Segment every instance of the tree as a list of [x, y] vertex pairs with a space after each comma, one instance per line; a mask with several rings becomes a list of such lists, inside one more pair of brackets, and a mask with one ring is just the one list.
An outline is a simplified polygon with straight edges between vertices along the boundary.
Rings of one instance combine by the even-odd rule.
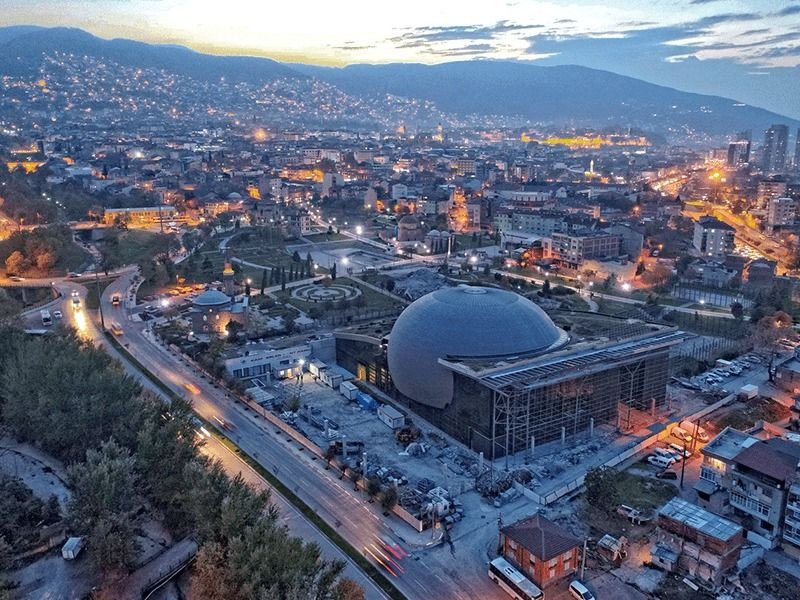
[[243, 324], [239, 322], [234, 320], [230, 320], [225, 327], [227, 333], [230, 338], [235, 338], [244, 328]]
[[243, 597], [238, 594], [236, 582], [232, 578], [232, 574], [226, 563], [227, 559], [222, 544], [214, 542], [204, 544], [199, 550], [195, 563], [194, 576], [192, 582], [193, 590], [197, 592], [197, 597], [203, 598], [207, 600], [235, 600]]
[[301, 258], [299, 252], [296, 250], [295, 250], [292, 255], [292, 261], [296, 263], [300, 263], [301, 262]]
[[333, 591], [333, 600], [365, 600], [365, 594], [363, 589], [354, 580], [347, 578], [341, 578], [337, 583]]
[[7, 257], [5, 262], [6, 272], [9, 274], [18, 275], [25, 271], [27, 267], [27, 261], [24, 255], [19, 250], [15, 250]]
[[334, 281], [336, 280], [337, 272], [337, 266], [335, 262], [334, 263], [331, 268], [330, 273], [331, 280]]
[[385, 512], [391, 512], [394, 508], [398, 501], [398, 497], [397, 490], [392, 486], [385, 488], [382, 494], [381, 501], [381, 505]]
[[385, 289], [389, 292], [391, 293], [395, 289], [396, 283], [394, 279], [391, 278], [386, 281], [385, 285]]
[[596, 468], [588, 471], [585, 477], [586, 495], [586, 499], [589, 505], [597, 507], [607, 512], [613, 511], [620, 502], [619, 492], [616, 486], [616, 480], [617, 474], [614, 470], [607, 468]]
[[68, 471], [69, 482], [74, 492], [69, 503], [69, 519], [78, 530], [88, 530], [103, 517], [124, 514], [132, 508], [136, 481], [134, 467], [135, 463], [128, 450], [111, 439], [98, 449], [87, 449], [85, 462], [72, 465]]
[[108, 515], [98, 519], [88, 536], [88, 546], [93, 560], [102, 573], [107, 574], [123, 572], [134, 564], [138, 549], [132, 529], [127, 519], [118, 515]]
[[730, 306], [730, 310], [733, 317], [737, 320], [742, 320], [744, 316], [744, 310], [743, 305], [739, 302], [733, 302]]
[[281, 291], [285, 291], [286, 289], [286, 274], [285, 269], [286, 268], [282, 267], [280, 277]]
[[301, 404], [299, 395], [293, 394], [289, 399], [287, 405], [287, 410], [290, 412], [297, 412], [301, 409]]
[[768, 375], [769, 382], [774, 382], [775, 373], [774, 362], [775, 358], [779, 351], [779, 341], [782, 339], [795, 339], [795, 334], [793, 327], [793, 322], [791, 316], [782, 311], [778, 311], [771, 315], [765, 316], [759, 320], [752, 335], [752, 342], [754, 347], [759, 350], [769, 354]]
[[551, 293], [551, 285], [549, 279], [545, 279], [545, 280], [542, 287], [542, 295], [545, 297], [550, 297]]
[[644, 261], [640, 261], [637, 265], [636, 269], [635, 274], [636, 277], [640, 276], [646, 271], [646, 267]]
[[260, 295], [264, 295], [267, 282], [267, 271], [265, 268], [263, 271], [262, 269], [262, 274], [260, 286]]
[[249, 283], [246, 283], [245, 286], [244, 295], [249, 297], [251, 294], [251, 288]]
[[335, 458], [336, 452], [335, 445], [334, 447], [332, 444], [327, 447], [324, 456], [326, 463], [326, 471], [330, 468], [331, 461]]
[[378, 478], [373, 476], [368, 478], [366, 482], [366, 491], [369, 497], [369, 501], [371, 504], [374, 500], [374, 497], [380, 492], [381, 488], [381, 483]]

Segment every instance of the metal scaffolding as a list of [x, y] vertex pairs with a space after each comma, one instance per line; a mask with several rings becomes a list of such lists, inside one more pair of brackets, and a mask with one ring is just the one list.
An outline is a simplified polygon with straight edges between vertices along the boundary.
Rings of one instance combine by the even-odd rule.
[[641, 424], [642, 416], [655, 420], [655, 412], [666, 401], [666, 387], [670, 374], [670, 348], [684, 339], [681, 333], [673, 331], [632, 342], [565, 357], [544, 364], [482, 378], [482, 383], [492, 388], [493, 407], [490, 444], [492, 460], [524, 451], [530, 456], [535, 444], [568, 437], [601, 424], [612, 424], [622, 431], [630, 430]]

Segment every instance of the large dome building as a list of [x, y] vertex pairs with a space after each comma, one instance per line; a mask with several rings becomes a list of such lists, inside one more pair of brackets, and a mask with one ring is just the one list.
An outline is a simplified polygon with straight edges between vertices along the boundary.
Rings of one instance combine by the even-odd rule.
[[386, 319], [356, 325], [335, 332], [337, 363], [457, 440], [491, 459], [529, 449], [533, 439], [539, 444], [566, 436], [574, 436], [602, 425], [629, 432], [654, 418], [666, 404], [666, 388], [670, 375], [670, 353], [687, 335], [673, 327], [586, 313], [563, 317], [565, 325], [577, 323], [568, 336], [541, 308], [521, 295], [497, 288], [461, 286], [439, 289], [414, 301], [394, 320]]
[[388, 343], [388, 366], [395, 386], [401, 393], [419, 403], [441, 409], [449, 404], [453, 397], [453, 372], [439, 363], [439, 359], [464, 360], [486, 359], [497, 360], [514, 360], [535, 355], [565, 344], [569, 339], [541, 308], [529, 300], [513, 292], [492, 288], [461, 285], [457, 287], [441, 289], [423, 296], [412, 304], [402, 313], [393, 326]]

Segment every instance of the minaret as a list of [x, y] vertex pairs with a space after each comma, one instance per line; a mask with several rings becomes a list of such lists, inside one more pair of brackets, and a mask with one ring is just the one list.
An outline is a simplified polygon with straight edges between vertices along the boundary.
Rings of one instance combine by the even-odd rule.
[[232, 267], [230, 262], [226, 261], [224, 265], [223, 274], [223, 279], [224, 291], [228, 296], [233, 297], [234, 295], [234, 271]]

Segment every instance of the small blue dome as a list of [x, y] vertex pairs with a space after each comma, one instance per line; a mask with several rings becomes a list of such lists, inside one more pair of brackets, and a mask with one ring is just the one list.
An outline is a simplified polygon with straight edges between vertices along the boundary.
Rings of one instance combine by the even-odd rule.
[[193, 305], [198, 306], [210, 307], [211, 306], [220, 306], [231, 302], [231, 298], [222, 292], [214, 289], [212, 289], [204, 292], [197, 296], [193, 301]]

